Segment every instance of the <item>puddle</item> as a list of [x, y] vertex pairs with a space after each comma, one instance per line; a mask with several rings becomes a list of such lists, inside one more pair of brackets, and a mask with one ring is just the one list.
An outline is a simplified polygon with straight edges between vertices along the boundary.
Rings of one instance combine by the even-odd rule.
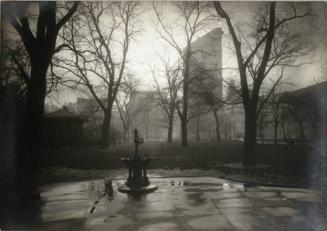
[[168, 181], [168, 185], [171, 186], [187, 186], [188, 184], [188, 182], [182, 181]]
[[192, 193], [194, 194], [189, 194], [188, 193], [187, 198], [193, 202], [191, 204], [194, 206], [198, 206], [204, 204], [207, 200], [207, 198], [202, 197], [205, 195], [202, 193]]
[[100, 200], [102, 200], [106, 202], [109, 202], [113, 200], [114, 198], [114, 190], [112, 185], [112, 181], [107, 179], [105, 179], [104, 182], [100, 188], [102, 189], [102, 192], [99, 193], [99, 195], [98, 199], [94, 201], [94, 203], [89, 212], [91, 214], [95, 212], [97, 204], [98, 204]]
[[191, 186], [220, 186], [223, 184], [219, 183], [210, 183], [202, 182], [204, 183], [199, 182], [193, 183], [195, 182], [189, 182], [185, 181], [184, 185]]
[[248, 189], [253, 188], [258, 188], [258, 185], [244, 183], [246, 184], [238, 183], [207, 183], [203, 182], [203, 183], [199, 182], [193, 183], [195, 182], [183, 181], [169, 181], [166, 183], [170, 186], [182, 187], [186, 187], [185, 192], [215, 192], [224, 190], [228, 191], [232, 190], [245, 191]]
[[219, 188], [188, 188], [183, 191], [187, 192], [217, 192], [223, 190], [223, 188], [221, 187]]
[[114, 198], [114, 191], [111, 180], [106, 179], [99, 181], [83, 182], [75, 183], [55, 184], [45, 187], [41, 188], [42, 192], [41, 193], [42, 200], [46, 203], [43, 205], [41, 217], [44, 222], [64, 220], [85, 218], [87, 213], [95, 213], [97, 204], [101, 201], [104, 202], [111, 202]]

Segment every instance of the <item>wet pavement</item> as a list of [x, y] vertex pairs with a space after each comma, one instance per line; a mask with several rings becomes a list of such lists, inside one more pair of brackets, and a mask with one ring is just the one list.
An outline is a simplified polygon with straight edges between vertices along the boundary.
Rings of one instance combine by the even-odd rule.
[[105, 180], [47, 185], [41, 188], [44, 204], [41, 215], [42, 227], [49, 230], [77, 230], [108, 231], [122, 230], [144, 231], [205, 230], [225, 231], [234, 230], [250, 231], [255, 230], [266, 231], [279, 231], [292, 230], [296, 231], [307, 230], [325, 230], [318, 217], [318, 210], [320, 203], [319, 193], [305, 189], [269, 187], [248, 187], [242, 184], [212, 177], [194, 177], [162, 178], [151, 178], [151, 183], [158, 184], [159, 188], [156, 192], [140, 196], [132, 196], [118, 192], [117, 187], [125, 181], [121, 180]]

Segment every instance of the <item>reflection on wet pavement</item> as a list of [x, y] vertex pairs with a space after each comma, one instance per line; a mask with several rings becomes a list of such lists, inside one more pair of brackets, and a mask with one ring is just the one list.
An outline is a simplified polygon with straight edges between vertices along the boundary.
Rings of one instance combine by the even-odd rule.
[[[158, 191], [145, 195], [133, 196], [120, 193], [117, 190], [118, 185], [123, 184], [123, 180], [107, 180], [49, 185], [41, 188], [41, 195], [45, 203], [42, 212], [42, 220], [46, 228], [60, 230], [120, 230], [153, 230], [157, 231], [164, 230], [248, 230], [273, 231], [292, 230], [296, 231], [303, 230], [319, 230], [323, 228], [316, 208], [320, 203], [318, 193], [310, 190], [300, 189], [252, 186], [252, 187], [212, 177], [183, 177], [178, 178], [153, 178], [152, 182], [159, 185]], [[313, 225], [318, 229], [312, 229]]]

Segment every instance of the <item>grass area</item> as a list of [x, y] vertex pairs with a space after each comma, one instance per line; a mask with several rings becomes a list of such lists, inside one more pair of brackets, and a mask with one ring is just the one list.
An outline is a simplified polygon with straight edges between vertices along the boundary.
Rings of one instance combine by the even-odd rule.
[[[43, 183], [64, 182], [79, 181], [83, 181], [101, 179], [107, 178], [114, 179], [127, 179], [128, 173], [127, 169], [125, 168], [110, 170], [86, 169], [75, 169], [63, 167], [49, 167], [43, 169], [41, 178]], [[182, 170], [178, 168], [172, 169], [148, 169], [147, 173], [149, 177], [179, 177], [210, 176], [214, 176], [218, 177], [222, 175], [221, 171], [213, 169], [208, 170], [192, 169], [186, 169]]]
[[[185, 169], [207, 169], [213, 164], [218, 162], [223, 163], [241, 162], [243, 144], [239, 142], [203, 143], [192, 143], [189, 148], [181, 148], [178, 143], [168, 144], [161, 142], [149, 142], [140, 146], [139, 151], [143, 157], [153, 157], [154, 159], [150, 164], [149, 168], [172, 169], [176, 168]], [[96, 171], [97, 170], [109, 170], [125, 168], [124, 164], [120, 160], [120, 158], [133, 156], [134, 148], [133, 143], [110, 147], [106, 149], [98, 147], [68, 147], [48, 148], [43, 150], [41, 163], [44, 168], [55, 167], [59, 167], [70, 169], [89, 170]], [[258, 163], [268, 164], [272, 166], [275, 173], [298, 178], [304, 178], [307, 174], [309, 159], [310, 148], [307, 146], [295, 146], [287, 145], [259, 144], [257, 148], [256, 158]], [[97, 172], [98, 175], [105, 174]], [[78, 175], [83, 173], [76, 173]]]
[[[179, 147], [181, 146], [177, 143], [169, 144], [158, 142], [150, 142], [140, 146], [139, 151], [142, 156], [154, 158], [149, 167], [152, 168], [173, 168], [177, 167], [189, 169], [190, 168], [205, 168], [210, 161], [218, 161], [235, 162], [239, 161], [241, 157], [242, 147], [241, 143], [204, 144], [193, 144], [187, 149]], [[125, 167], [119, 158], [126, 157], [131, 157], [134, 152], [134, 148], [133, 144], [122, 144], [124, 145], [115, 146], [104, 149], [100, 147], [67, 147], [43, 149], [42, 160], [43, 166], [62, 166], [83, 169], [113, 169]]]

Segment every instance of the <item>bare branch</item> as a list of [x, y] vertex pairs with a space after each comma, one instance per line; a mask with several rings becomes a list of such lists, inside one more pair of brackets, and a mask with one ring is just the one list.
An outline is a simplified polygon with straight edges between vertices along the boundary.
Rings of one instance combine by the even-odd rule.
[[70, 19], [77, 9], [77, 7], [79, 3], [80, 2], [76, 1], [73, 4], [73, 5], [68, 11], [66, 15], [58, 22], [56, 26], [56, 30], [59, 31], [64, 24]]

